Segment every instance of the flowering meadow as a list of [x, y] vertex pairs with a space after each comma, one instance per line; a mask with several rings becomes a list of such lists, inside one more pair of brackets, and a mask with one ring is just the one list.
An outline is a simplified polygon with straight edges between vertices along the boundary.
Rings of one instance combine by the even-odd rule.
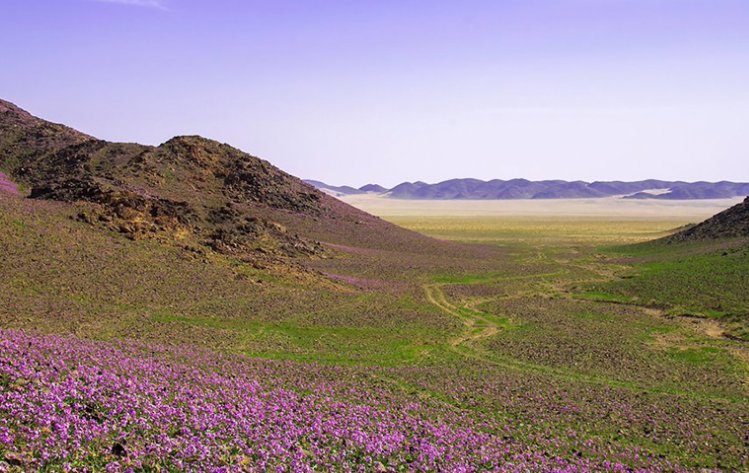
[[[602, 458], [556, 456], [552, 451], [499, 432], [503, 427], [446, 404], [412, 398], [399, 387], [356, 369], [256, 360], [188, 348], [170, 348], [133, 342], [94, 342], [65, 337], [34, 335], [18, 331], [0, 331], [0, 447], [3, 471], [209, 471], [213, 472], [256, 471], [291, 472], [316, 471], [634, 471], [630, 467]], [[677, 465], [650, 458], [647, 471], [681, 471]]]
[[[329, 257], [301, 261], [298, 265], [263, 266], [156, 241], [137, 241], [78, 222], [77, 209], [61, 203], [24, 199], [4, 193], [0, 207], [0, 471], [147, 472], [381, 472], [576, 471], [678, 472], [749, 471], [749, 354], [747, 344], [724, 336], [716, 320], [679, 316], [676, 307], [665, 310], [591, 296], [590, 290], [630, 268], [618, 260], [608, 261], [593, 247], [537, 247], [448, 244], [441, 253], [430, 248], [362, 247], [347, 242], [344, 235]], [[737, 296], [733, 285], [713, 285], [704, 288]], [[730, 248], [709, 257], [719, 261], [733, 258]]]

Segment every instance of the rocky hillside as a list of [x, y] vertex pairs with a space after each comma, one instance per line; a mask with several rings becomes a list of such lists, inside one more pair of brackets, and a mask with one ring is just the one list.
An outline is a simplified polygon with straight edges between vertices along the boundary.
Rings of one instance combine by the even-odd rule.
[[749, 237], [749, 196], [744, 201], [718, 214], [699, 224], [690, 227], [676, 233], [668, 238], [667, 241], [675, 242], [716, 239], [725, 238], [736, 238]]
[[35, 117], [11, 103], [0, 99], [0, 167], [10, 173], [21, 174], [27, 171], [28, 166], [64, 148], [89, 141], [91, 137], [65, 126], [48, 122]]
[[16, 184], [30, 190], [28, 197], [35, 199], [48, 199], [72, 203], [79, 207], [79, 218], [91, 224], [120, 232], [133, 239], [154, 238], [173, 241], [194, 249], [209, 248], [243, 258], [321, 255], [326, 251], [321, 242], [369, 247], [396, 244], [421, 248], [441, 244], [390, 224], [338, 201], [265, 161], [225, 144], [195, 136], [176, 137], [157, 147], [128, 143], [114, 143], [96, 139], [67, 127], [42, 120], [8, 102], [0, 101], [0, 169]]

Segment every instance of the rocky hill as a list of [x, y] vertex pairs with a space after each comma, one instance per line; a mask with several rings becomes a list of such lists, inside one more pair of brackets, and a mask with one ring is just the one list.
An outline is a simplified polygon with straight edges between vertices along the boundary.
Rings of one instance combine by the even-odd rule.
[[744, 201], [708, 219], [703, 222], [680, 231], [667, 238], [667, 242], [677, 242], [703, 240], [710, 240], [724, 238], [749, 238], [749, 196]]
[[33, 199], [47, 199], [72, 203], [79, 208], [78, 218], [93, 225], [120, 232], [132, 239], [153, 238], [168, 240], [198, 250], [206, 247], [242, 258], [322, 255], [326, 251], [323, 243], [369, 247], [380, 247], [394, 244], [427, 249], [441, 243], [395, 226], [341, 202], [258, 158], [225, 144], [195, 136], [176, 137], [156, 147], [130, 143], [114, 143], [97, 139], [67, 127], [42, 120], [6, 101], [0, 101], [0, 170], [7, 175], [6, 181], [31, 190], [26, 194]]

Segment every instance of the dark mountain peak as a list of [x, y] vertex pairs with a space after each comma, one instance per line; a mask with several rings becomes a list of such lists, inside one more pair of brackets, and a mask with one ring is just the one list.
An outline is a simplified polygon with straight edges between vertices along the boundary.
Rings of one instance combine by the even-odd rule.
[[384, 187], [377, 184], [368, 184], [359, 188], [360, 191], [365, 192], [382, 193], [387, 192], [388, 189]]
[[397, 189], [405, 188], [412, 189], [416, 189], [425, 185], [427, 185], [425, 183], [421, 183], [417, 182], [414, 183], [410, 182], [404, 182], [400, 184], [399, 184], [391, 189], [391, 191], [393, 191]]
[[235, 167], [243, 163], [260, 168], [267, 172], [271, 171], [272, 166], [267, 162], [243, 152], [226, 144], [199, 136], [177, 136], [164, 143], [155, 149], [154, 159], [166, 165], [184, 166], [211, 171], [214, 175], [223, 175], [227, 169]]
[[296, 212], [320, 213], [317, 203], [322, 199], [322, 194], [296, 178], [282, 171], [265, 160], [256, 157], [223, 143], [197, 136], [180, 136], [167, 141], [152, 152], [141, 156], [138, 161], [142, 168], [149, 168], [162, 179], [161, 187], [188, 194], [190, 188], [197, 188], [203, 192], [222, 195], [227, 198], [238, 201], [254, 203]]
[[[470, 178], [452, 178], [454, 179], [445, 180], [440, 182], [434, 185], [457, 184], [462, 184], [460, 185], [469, 184], [482, 184], [486, 182], [480, 179]], [[418, 182], [421, 183], [421, 181]]]

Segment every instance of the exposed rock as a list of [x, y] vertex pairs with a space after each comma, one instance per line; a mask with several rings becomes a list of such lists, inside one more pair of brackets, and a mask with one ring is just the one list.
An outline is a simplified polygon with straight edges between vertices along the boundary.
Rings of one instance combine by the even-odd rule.
[[124, 446], [120, 443], [114, 443], [111, 449], [111, 451], [112, 455], [120, 457], [125, 457], [127, 456], [127, 452]]
[[31, 198], [64, 201], [80, 206], [76, 216], [81, 221], [122, 233], [131, 239], [148, 238], [170, 239], [179, 246], [199, 245], [246, 260], [261, 259], [264, 265], [270, 259], [321, 255], [324, 251], [318, 240], [369, 246], [409, 245], [417, 251], [455, 251], [442, 243], [397, 227], [334, 199], [265, 161], [225, 144], [195, 136], [176, 137], [157, 147], [128, 143], [113, 143], [93, 138], [66, 127], [41, 120], [7, 102], [0, 101], [0, 167], [17, 183], [32, 189]]

